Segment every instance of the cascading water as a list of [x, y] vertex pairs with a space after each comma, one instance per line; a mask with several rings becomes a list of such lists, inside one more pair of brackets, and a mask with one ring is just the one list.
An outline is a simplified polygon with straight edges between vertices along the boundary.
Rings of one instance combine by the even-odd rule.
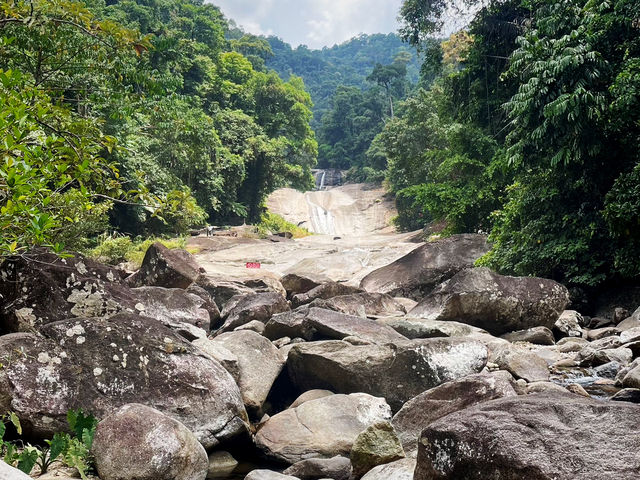
[[326, 173], [325, 169], [324, 171], [323, 169], [322, 173], [319, 190], [323, 190], [325, 181]]

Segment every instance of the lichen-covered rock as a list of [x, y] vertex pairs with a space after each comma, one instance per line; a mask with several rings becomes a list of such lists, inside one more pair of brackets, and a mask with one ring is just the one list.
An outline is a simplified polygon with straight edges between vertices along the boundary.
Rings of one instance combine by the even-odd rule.
[[121, 313], [130, 313], [154, 318], [178, 330], [185, 323], [208, 331], [211, 317], [207, 307], [207, 300], [181, 289], [170, 289], [158, 287], [129, 288], [124, 281], [123, 272], [101, 264], [77, 254], [71, 258], [59, 258], [49, 253], [36, 253], [4, 262], [0, 269], [0, 333], [37, 330], [49, 323], [71, 318], [108, 317]]
[[499, 399], [474, 406], [448, 415], [430, 424], [421, 434], [414, 480], [521, 480], [587, 480], [634, 479], [640, 470], [640, 437], [637, 433], [637, 426], [640, 419], [640, 409], [637, 405], [621, 402], [603, 402], [571, 394], [544, 393]]
[[385, 293], [394, 296], [400, 296], [420, 300], [439, 284], [448, 279], [463, 269], [472, 267], [475, 261], [489, 251], [490, 246], [485, 235], [466, 234], [468, 235], [456, 235], [425, 244], [417, 248], [405, 256], [388, 265], [370, 273], [361, 281], [360, 288], [370, 292]]
[[0, 411], [15, 411], [26, 430], [39, 437], [47, 437], [67, 428], [67, 410], [80, 408], [102, 419], [127, 403], [140, 403], [149, 405], [185, 424], [207, 449], [247, 433], [247, 416], [238, 387], [231, 376], [220, 364], [156, 320], [129, 314], [120, 314], [110, 318], [76, 319], [52, 323], [42, 328], [42, 336], [33, 334], [13, 334], [0, 337], [0, 361], [4, 366], [0, 371]]
[[493, 352], [493, 356], [492, 361], [497, 364], [500, 368], [509, 372], [517, 379], [523, 379], [528, 382], [548, 381], [549, 377], [549, 370], [547, 362], [539, 356], [525, 348], [514, 345], [507, 345]]
[[128, 283], [133, 286], [157, 286], [171, 288], [179, 288], [186, 289], [197, 279], [201, 272], [200, 267], [191, 254], [184, 250], [178, 249], [169, 249], [158, 241], [150, 246], [145, 254], [141, 267], [137, 272], [127, 279]]
[[376, 321], [320, 308], [303, 308], [272, 317], [267, 324], [263, 335], [273, 340], [287, 336], [291, 338], [303, 338], [309, 341], [316, 339], [335, 339], [339, 340], [349, 337], [356, 337], [371, 343], [388, 343], [407, 339], [390, 327]]
[[475, 268], [463, 270], [435, 289], [412, 310], [408, 315], [433, 320], [452, 320], [482, 328], [495, 335], [541, 326], [552, 328], [569, 302], [569, 293], [565, 286], [551, 280], [529, 277], [512, 277], [502, 276], [486, 268]]
[[205, 450], [195, 437], [183, 424], [152, 408], [138, 404], [130, 404], [124, 406], [114, 413], [101, 421], [97, 426], [92, 449], [98, 473], [102, 480], [203, 480], [207, 477], [208, 467], [208, 458]]
[[328, 341], [297, 344], [290, 350], [287, 362], [288, 372], [294, 385], [302, 390], [325, 389], [340, 393], [363, 392], [382, 397], [397, 411], [405, 402], [426, 390], [451, 380], [480, 372], [487, 363], [487, 348], [481, 343], [463, 339], [451, 339], [447, 338], [398, 342], [393, 344], [355, 346], [343, 341]]
[[343, 480], [349, 480], [352, 473], [352, 466], [349, 459], [341, 456], [336, 456], [328, 459], [322, 458], [315, 458], [301, 461], [296, 463], [285, 470], [283, 474], [291, 475], [302, 480], [318, 480], [322, 479]]
[[408, 401], [394, 416], [392, 423], [402, 443], [406, 453], [411, 456], [415, 456], [418, 438], [423, 429], [436, 420], [456, 411], [462, 410], [472, 405], [503, 397], [516, 396], [516, 392], [513, 387], [513, 378], [508, 372], [501, 371], [490, 374], [480, 374], [472, 375], [446, 383], [422, 393]]
[[401, 443], [392, 425], [388, 422], [379, 422], [365, 429], [356, 439], [352, 448], [350, 457], [355, 478], [359, 478], [376, 466], [386, 464], [404, 458], [405, 454]]
[[303, 460], [318, 457], [330, 458], [339, 455], [348, 455], [357, 436], [369, 426], [380, 421], [391, 420], [391, 411], [385, 400], [362, 393], [348, 395], [335, 395], [306, 402], [296, 408], [286, 410], [270, 418], [256, 434], [255, 441], [259, 450], [269, 459], [290, 464], [296, 463]]
[[255, 293], [247, 295], [236, 296], [229, 300], [222, 313], [224, 323], [217, 332], [218, 334], [231, 331], [238, 327], [255, 320], [265, 323], [274, 315], [284, 312], [289, 311], [290, 307], [287, 301], [281, 294], [273, 293]]
[[564, 310], [553, 326], [553, 330], [559, 338], [568, 337], [581, 337], [583, 332], [582, 326], [584, 326], [584, 320], [581, 314], [574, 310]]
[[273, 385], [284, 365], [285, 359], [276, 347], [266, 338], [252, 331], [238, 331], [225, 333], [216, 337], [213, 342], [218, 343], [227, 349], [237, 358], [238, 372], [238, 384], [246, 407], [250, 414], [260, 415], [262, 407]]

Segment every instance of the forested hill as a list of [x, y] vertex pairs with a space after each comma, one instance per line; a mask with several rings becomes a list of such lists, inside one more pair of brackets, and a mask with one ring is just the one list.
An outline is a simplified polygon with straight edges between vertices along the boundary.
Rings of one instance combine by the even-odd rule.
[[404, 42], [395, 33], [385, 34], [361, 35], [341, 44], [319, 50], [312, 50], [303, 45], [294, 49], [290, 45], [279, 38], [272, 36], [267, 38], [274, 55], [267, 60], [266, 66], [278, 72], [282, 79], [286, 81], [292, 74], [303, 78], [307, 90], [310, 94], [314, 104], [312, 125], [317, 132], [323, 115], [331, 109], [334, 95], [339, 86], [350, 86], [365, 90], [373, 85], [366, 80], [377, 64], [387, 65], [392, 63], [396, 57], [404, 52], [408, 53], [410, 60], [407, 66], [407, 79], [414, 84], [419, 80], [420, 62], [415, 50]]

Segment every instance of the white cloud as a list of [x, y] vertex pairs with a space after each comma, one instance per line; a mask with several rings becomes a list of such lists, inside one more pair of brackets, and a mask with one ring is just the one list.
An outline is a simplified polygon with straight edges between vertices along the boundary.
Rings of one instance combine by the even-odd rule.
[[398, 29], [397, 16], [402, 0], [207, 0], [220, 7], [227, 17], [233, 19], [247, 31], [258, 34], [275, 34], [294, 46], [305, 44], [312, 48], [319, 48], [343, 42], [360, 33], [389, 33]]

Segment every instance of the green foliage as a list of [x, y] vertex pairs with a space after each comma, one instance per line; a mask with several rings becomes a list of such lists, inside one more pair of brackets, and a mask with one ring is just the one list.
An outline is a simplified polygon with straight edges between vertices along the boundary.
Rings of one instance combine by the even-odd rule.
[[170, 249], [178, 248], [182, 249], [186, 249], [186, 237], [169, 239], [153, 237], [149, 238], [132, 240], [131, 237], [125, 236], [105, 236], [96, 247], [88, 252], [91, 257], [101, 262], [114, 265], [124, 262], [130, 262], [139, 267], [148, 248], [155, 242], [159, 242]]
[[268, 232], [275, 233], [282, 233], [287, 232], [292, 234], [294, 238], [303, 238], [312, 234], [306, 229], [286, 221], [285, 219], [278, 215], [270, 212], [266, 212], [262, 214], [260, 222], [257, 226], [259, 233], [264, 235]]
[[0, 417], [0, 453], [7, 464], [16, 465], [18, 469], [29, 475], [36, 465], [40, 468], [40, 474], [44, 474], [55, 460], [59, 460], [68, 466], [76, 469], [83, 480], [87, 480], [87, 474], [92, 467], [92, 460], [90, 451], [98, 422], [96, 418], [91, 415], [87, 415], [81, 410], [70, 410], [66, 416], [72, 433], [56, 433], [51, 440], [45, 440], [45, 446], [38, 447], [28, 444], [24, 445], [21, 440], [13, 441], [8, 441], [4, 439], [7, 424], [11, 423], [15, 429], [18, 436], [22, 436], [22, 429], [16, 413], [10, 412]]

